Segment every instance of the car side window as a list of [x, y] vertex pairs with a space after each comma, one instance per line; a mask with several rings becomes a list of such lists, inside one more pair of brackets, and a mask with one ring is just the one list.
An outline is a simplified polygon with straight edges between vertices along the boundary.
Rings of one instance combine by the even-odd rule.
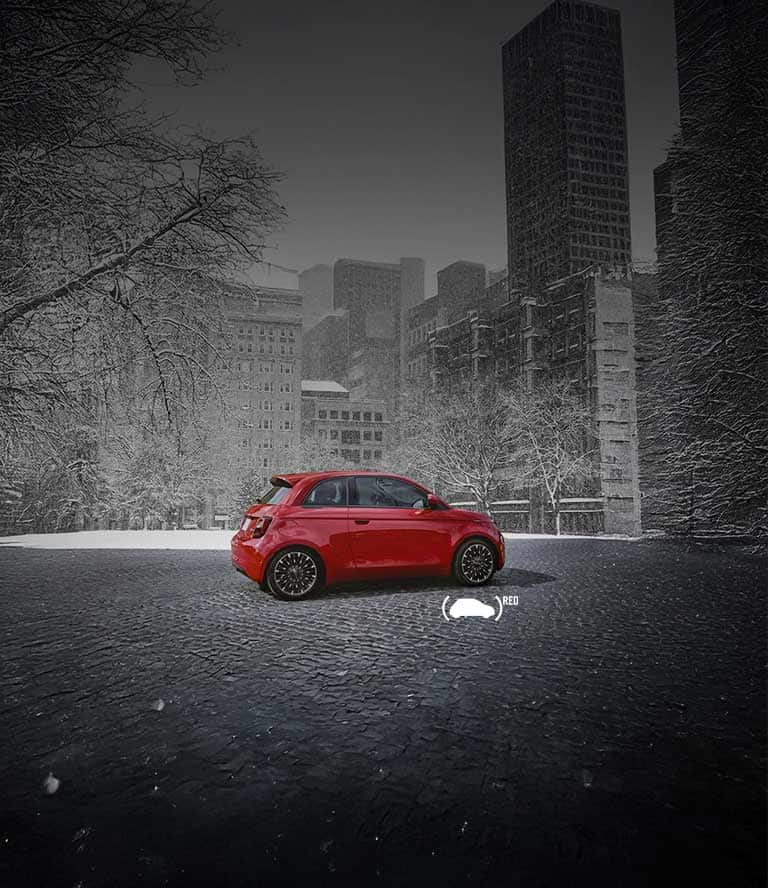
[[347, 505], [346, 482], [347, 478], [332, 478], [318, 482], [310, 491], [303, 500], [302, 506], [319, 507], [344, 507]]
[[427, 508], [427, 496], [424, 492], [412, 485], [402, 481], [384, 476], [358, 476], [354, 479], [350, 500], [350, 506], [377, 508], [392, 508], [415, 509]]

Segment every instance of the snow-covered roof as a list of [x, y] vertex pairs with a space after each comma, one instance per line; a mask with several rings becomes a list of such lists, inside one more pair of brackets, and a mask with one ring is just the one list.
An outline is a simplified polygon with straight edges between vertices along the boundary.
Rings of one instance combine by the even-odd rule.
[[302, 380], [301, 385], [302, 392], [321, 392], [348, 393], [348, 390], [335, 381], [325, 380]]

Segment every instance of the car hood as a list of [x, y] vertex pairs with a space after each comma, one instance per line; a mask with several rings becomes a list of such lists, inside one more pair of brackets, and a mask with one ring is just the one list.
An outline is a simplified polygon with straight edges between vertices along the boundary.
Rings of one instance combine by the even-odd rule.
[[464, 519], [479, 521], [485, 523], [487, 522], [490, 527], [495, 528], [495, 523], [485, 513], [477, 512], [472, 510], [456, 508], [452, 508], [450, 512]]

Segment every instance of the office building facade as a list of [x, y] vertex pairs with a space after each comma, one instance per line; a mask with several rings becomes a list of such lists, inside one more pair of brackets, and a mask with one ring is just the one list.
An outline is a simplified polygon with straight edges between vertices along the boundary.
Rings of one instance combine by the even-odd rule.
[[338, 456], [341, 460], [367, 467], [374, 467], [380, 465], [390, 445], [390, 424], [386, 401], [380, 400], [352, 398], [348, 389], [333, 381], [315, 380], [303, 380], [302, 385], [302, 438], [313, 439], [328, 449], [332, 456]]
[[509, 276], [514, 284], [531, 285], [553, 281], [596, 263], [612, 267], [629, 267], [631, 256], [624, 81], [620, 17], [617, 11], [572, 0], [556, 0], [502, 47]]

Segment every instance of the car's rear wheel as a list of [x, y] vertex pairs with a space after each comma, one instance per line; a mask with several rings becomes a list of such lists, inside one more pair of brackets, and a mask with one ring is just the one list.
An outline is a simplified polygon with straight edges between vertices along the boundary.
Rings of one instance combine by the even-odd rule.
[[323, 566], [319, 558], [310, 550], [298, 547], [291, 547], [278, 553], [269, 564], [266, 574], [266, 579], [269, 590], [278, 597], [284, 600], [304, 600], [321, 589], [323, 584]]
[[453, 573], [459, 583], [466, 586], [481, 586], [490, 582], [496, 570], [496, 555], [491, 544], [484, 540], [477, 538], [465, 541], [457, 550], [454, 558]]

